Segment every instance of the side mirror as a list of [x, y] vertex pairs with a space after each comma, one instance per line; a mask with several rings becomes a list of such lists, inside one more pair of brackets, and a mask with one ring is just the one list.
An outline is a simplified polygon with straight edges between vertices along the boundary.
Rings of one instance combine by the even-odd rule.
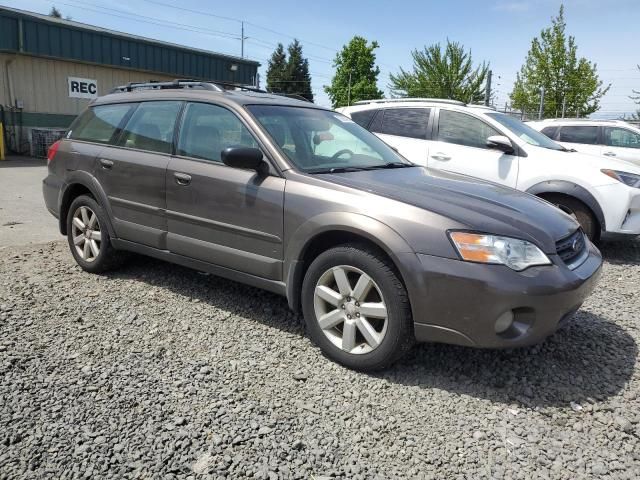
[[235, 168], [255, 170], [261, 172], [262, 172], [266, 165], [263, 159], [263, 155], [262, 151], [256, 148], [242, 147], [228, 147], [221, 152], [221, 158], [223, 163], [228, 166]]
[[515, 150], [509, 138], [505, 136], [498, 135], [488, 137], [486, 141], [486, 145], [490, 148], [501, 150], [505, 153], [510, 154], [514, 153]]

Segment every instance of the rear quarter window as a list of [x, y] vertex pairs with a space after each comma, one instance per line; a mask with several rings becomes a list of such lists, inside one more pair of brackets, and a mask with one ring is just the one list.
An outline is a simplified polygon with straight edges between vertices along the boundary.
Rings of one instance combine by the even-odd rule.
[[69, 131], [68, 138], [99, 143], [111, 143], [115, 134], [122, 126], [123, 121], [133, 106], [133, 104], [115, 104], [113, 105], [103, 105], [88, 108], [74, 123]]
[[541, 130], [541, 133], [552, 139], [556, 137], [555, 136], [558, 130], [558, 126], [549, 126], [551, 127], [546, 127]]
[[356, 111], [351, 113], [351, 117], [354, 122], [365, 128], [368, 128], [371, 121], [375, 115], [378, 109], [370, 109], [366, 110]]

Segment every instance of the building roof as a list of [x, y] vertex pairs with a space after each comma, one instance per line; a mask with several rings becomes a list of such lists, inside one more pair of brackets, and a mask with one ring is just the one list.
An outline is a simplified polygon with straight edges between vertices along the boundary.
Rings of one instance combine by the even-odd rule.
[[[120, 32], [78, 22], [6, 7], [0, 7], [0, 51], [5, 51], [40, 56], [154, 72], [186, 78], [194, 78], [250, 84], [254, 84], [259, 62], [255, 61]], [[236, 66], [234, 71], [232, 65]]]

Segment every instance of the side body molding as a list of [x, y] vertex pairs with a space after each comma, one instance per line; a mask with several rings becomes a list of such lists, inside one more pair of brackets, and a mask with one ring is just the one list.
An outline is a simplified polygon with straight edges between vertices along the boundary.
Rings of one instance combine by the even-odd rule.
[[538, 183], [530, 187], [526, 192], [535, 195], [547, 193], [559, 193], [571, 196], [581, 201], [591, 209], [601, 226], [602, 230], [606, 230], [605, 218], [602, 209], [594, 196], [585, 188], [577, 184], [568, 181], [558, 180], [551, 180]]

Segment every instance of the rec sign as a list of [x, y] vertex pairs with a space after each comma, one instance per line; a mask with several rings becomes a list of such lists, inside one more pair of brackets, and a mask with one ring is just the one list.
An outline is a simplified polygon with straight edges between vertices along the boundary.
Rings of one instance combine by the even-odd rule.
[[74, 77], [68, 77], [68, 91], [69, 97], [80, 98], [96, 98], [98, 95], [97, 80]]

